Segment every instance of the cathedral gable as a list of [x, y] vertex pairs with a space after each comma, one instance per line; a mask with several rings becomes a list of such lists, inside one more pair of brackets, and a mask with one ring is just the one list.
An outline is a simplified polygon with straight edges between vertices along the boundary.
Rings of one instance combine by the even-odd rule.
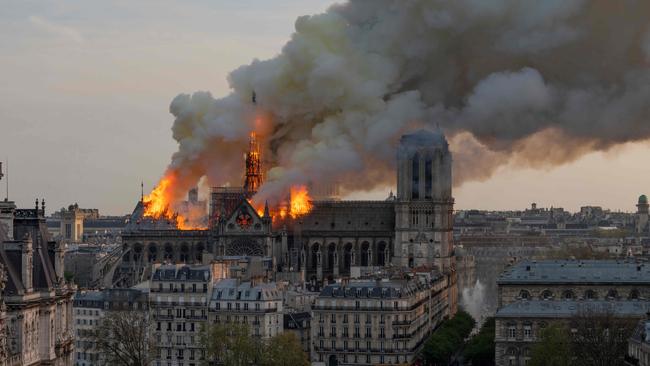
[[246, 200], [242, 200], [240, 204], [231, 214], [226, 223], [226, 232], [230, 233], [234, 233], [238, 232], [245, 233], [262, 230], [263, 226], [263, 221], [251, 204]]

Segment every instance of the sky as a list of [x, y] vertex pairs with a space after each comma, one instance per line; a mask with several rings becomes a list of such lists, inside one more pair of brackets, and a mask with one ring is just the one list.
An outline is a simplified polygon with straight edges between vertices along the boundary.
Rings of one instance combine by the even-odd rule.
[[[169, 112], [169, 103], [177, 94], [205, 90], [218, 97], [228, 93], [227, 75], [232, 70], [255, 59], [266, 59], [276, 55], [294, 30], [295, 19], [300, 15], [322, 12], [333, 2], [323, 0], [157, 1], [41, 0], [0, 0], [0, 158], [9, 161], [10, 197], [21, 207], [32, 207], [35, 198], [45, 198], [48, 213], [77, 201], [81, 207], [98, 208], [102, 214], [125, 214], [130, 212], [139, 198], [141, 180], [148, 191], [156, 184], [177, 147], [171, 136], [172, 116]], [[543, 207], [555, 206], [574, 211], [585, 205], [598, 205], [615, 210], [633, 211], [638, 195], [650, 192], [649, 143], [623, 145], [606, 153], [589, 154], [574, 162], [551, 169], [535, 170], [506, 166], [488, 181], [467, 183], [454, 189], [457, 209], [521, 209], [534, 202]], [[377, 191], [356, 193], [350, 198], [382, 199], [392, 187], [386, 187]], [[0, 198], [4, 198], [4, 181]]]

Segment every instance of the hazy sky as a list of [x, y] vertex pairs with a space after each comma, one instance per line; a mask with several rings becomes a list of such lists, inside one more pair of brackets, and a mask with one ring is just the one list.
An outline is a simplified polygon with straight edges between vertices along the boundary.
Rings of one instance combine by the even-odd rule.
[[[296, 16], [323, 11], [332, 1], [323, 0], [155, 1], [52, 1], [0, 0], [0, 159], [10, 163], [10, 197], [22, 207], [32, 207], [35, 197], [46, 199], [49, 212], [76, 201], [83, 207], [94, 207], [107, 214], [123, 214], [131, 211], [140, 194], [140, 180], [149, 189], [156, 183], [176, 148], [170, 129], [173, 119], [168, 112], [169, 103], [177, 94], [206, 89], [218, 97], [228, 92], [226, 77], [229, 71], [256, 58], [265, 59], [275, 55], [290, 36]], [[455, 190], [456, 208], [502, 209], [523, 207], [534, 201], [543, 206], [554, 206], [574, 210], [582, 205], [591, 204], [632, 212], [638, 194], [650, 192], [649, 144], [625, 145], [607, 154], [596, 153], [552, 170], [538, 171], [505, 167], [489, 181], [470, 183]], [[385, 192], [357, 196], [383, 199]]]

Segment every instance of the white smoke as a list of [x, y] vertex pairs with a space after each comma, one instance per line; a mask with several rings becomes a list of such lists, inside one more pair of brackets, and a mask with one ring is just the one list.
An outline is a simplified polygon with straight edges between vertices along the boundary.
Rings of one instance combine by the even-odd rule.
[[485, 291], [485, 286], [478, 279], [473, 287], [463, 288], [461, 294], [461, 304], [462, 308], [470, 314], [477, 322], [481, 322], [482, 318], [486, 314]]
[[[290, 41], [275, 58], [242, 66], [228, 75], [232, 93], [219, 100], [204, 92], [176, 96], [169, 110], [176, 118], [172, 132], [179, 145], [169, 169], [179, 173], [178, 197], [205, 175], [212, 185], [241, 181], [242, 157], [250, 130], [257, 129], [262, 138], [269, 179], [259, 194], [261, 199], [272, 199], [287, 190], [289, 184], [340, 181], [347, 190], [369, 189], [392, 182], [396, 142], [401, 134], [413, 128], [441, 126], [449, 136], [455, 162], [454, 183], [488, 178], [498, 166], [512, 162], [533, 167], [565, 163], [595, 149], [605, 150], [617, 144], [650, 138], [650, 55], [650, 2], [639, 0], [468, 0], [446, 1], [355, 0], [330, 8], [326, 13], [298, 18]], [[250, 101], [253, 91], [257, 94], [257, 106]]]

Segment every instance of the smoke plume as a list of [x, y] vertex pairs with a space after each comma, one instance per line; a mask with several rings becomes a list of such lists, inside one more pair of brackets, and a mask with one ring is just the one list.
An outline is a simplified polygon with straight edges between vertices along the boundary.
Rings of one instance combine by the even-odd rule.
[[[249, 131], [256, 130], [264, 143], [265, 166], [270, 169], [258, 198], [272, 200], [292, 184], [339, 181], [345, 190], [358, 190], [393, 183], [396, 144], [400, 134], [415, 128], [440, 126], [449, 137], [455, 161], [454, 184], [488, 178], [499, 166], [510, 163], [538, 167], [567, 163], [588, 152], [650, 137], [650, 30], [649, 26], [650, 2], [642, 0], [461, 0], [451, 1], [353, 0], [330, 8], [325, 14], [298, 17], [291, 39], [276, 57], [237, 68], [228, 77], [232, 93], [219, 99], [206, 92], [178, 95], [169, 108], [174, 117], [173, 135], [180, 145], [168, 169], [179, 177], [173, 196], [179, 197], [203, 175], [212, 184], [241, 184], [242, 158]], [[250, 100], [255, 91], [257, 105]]]

